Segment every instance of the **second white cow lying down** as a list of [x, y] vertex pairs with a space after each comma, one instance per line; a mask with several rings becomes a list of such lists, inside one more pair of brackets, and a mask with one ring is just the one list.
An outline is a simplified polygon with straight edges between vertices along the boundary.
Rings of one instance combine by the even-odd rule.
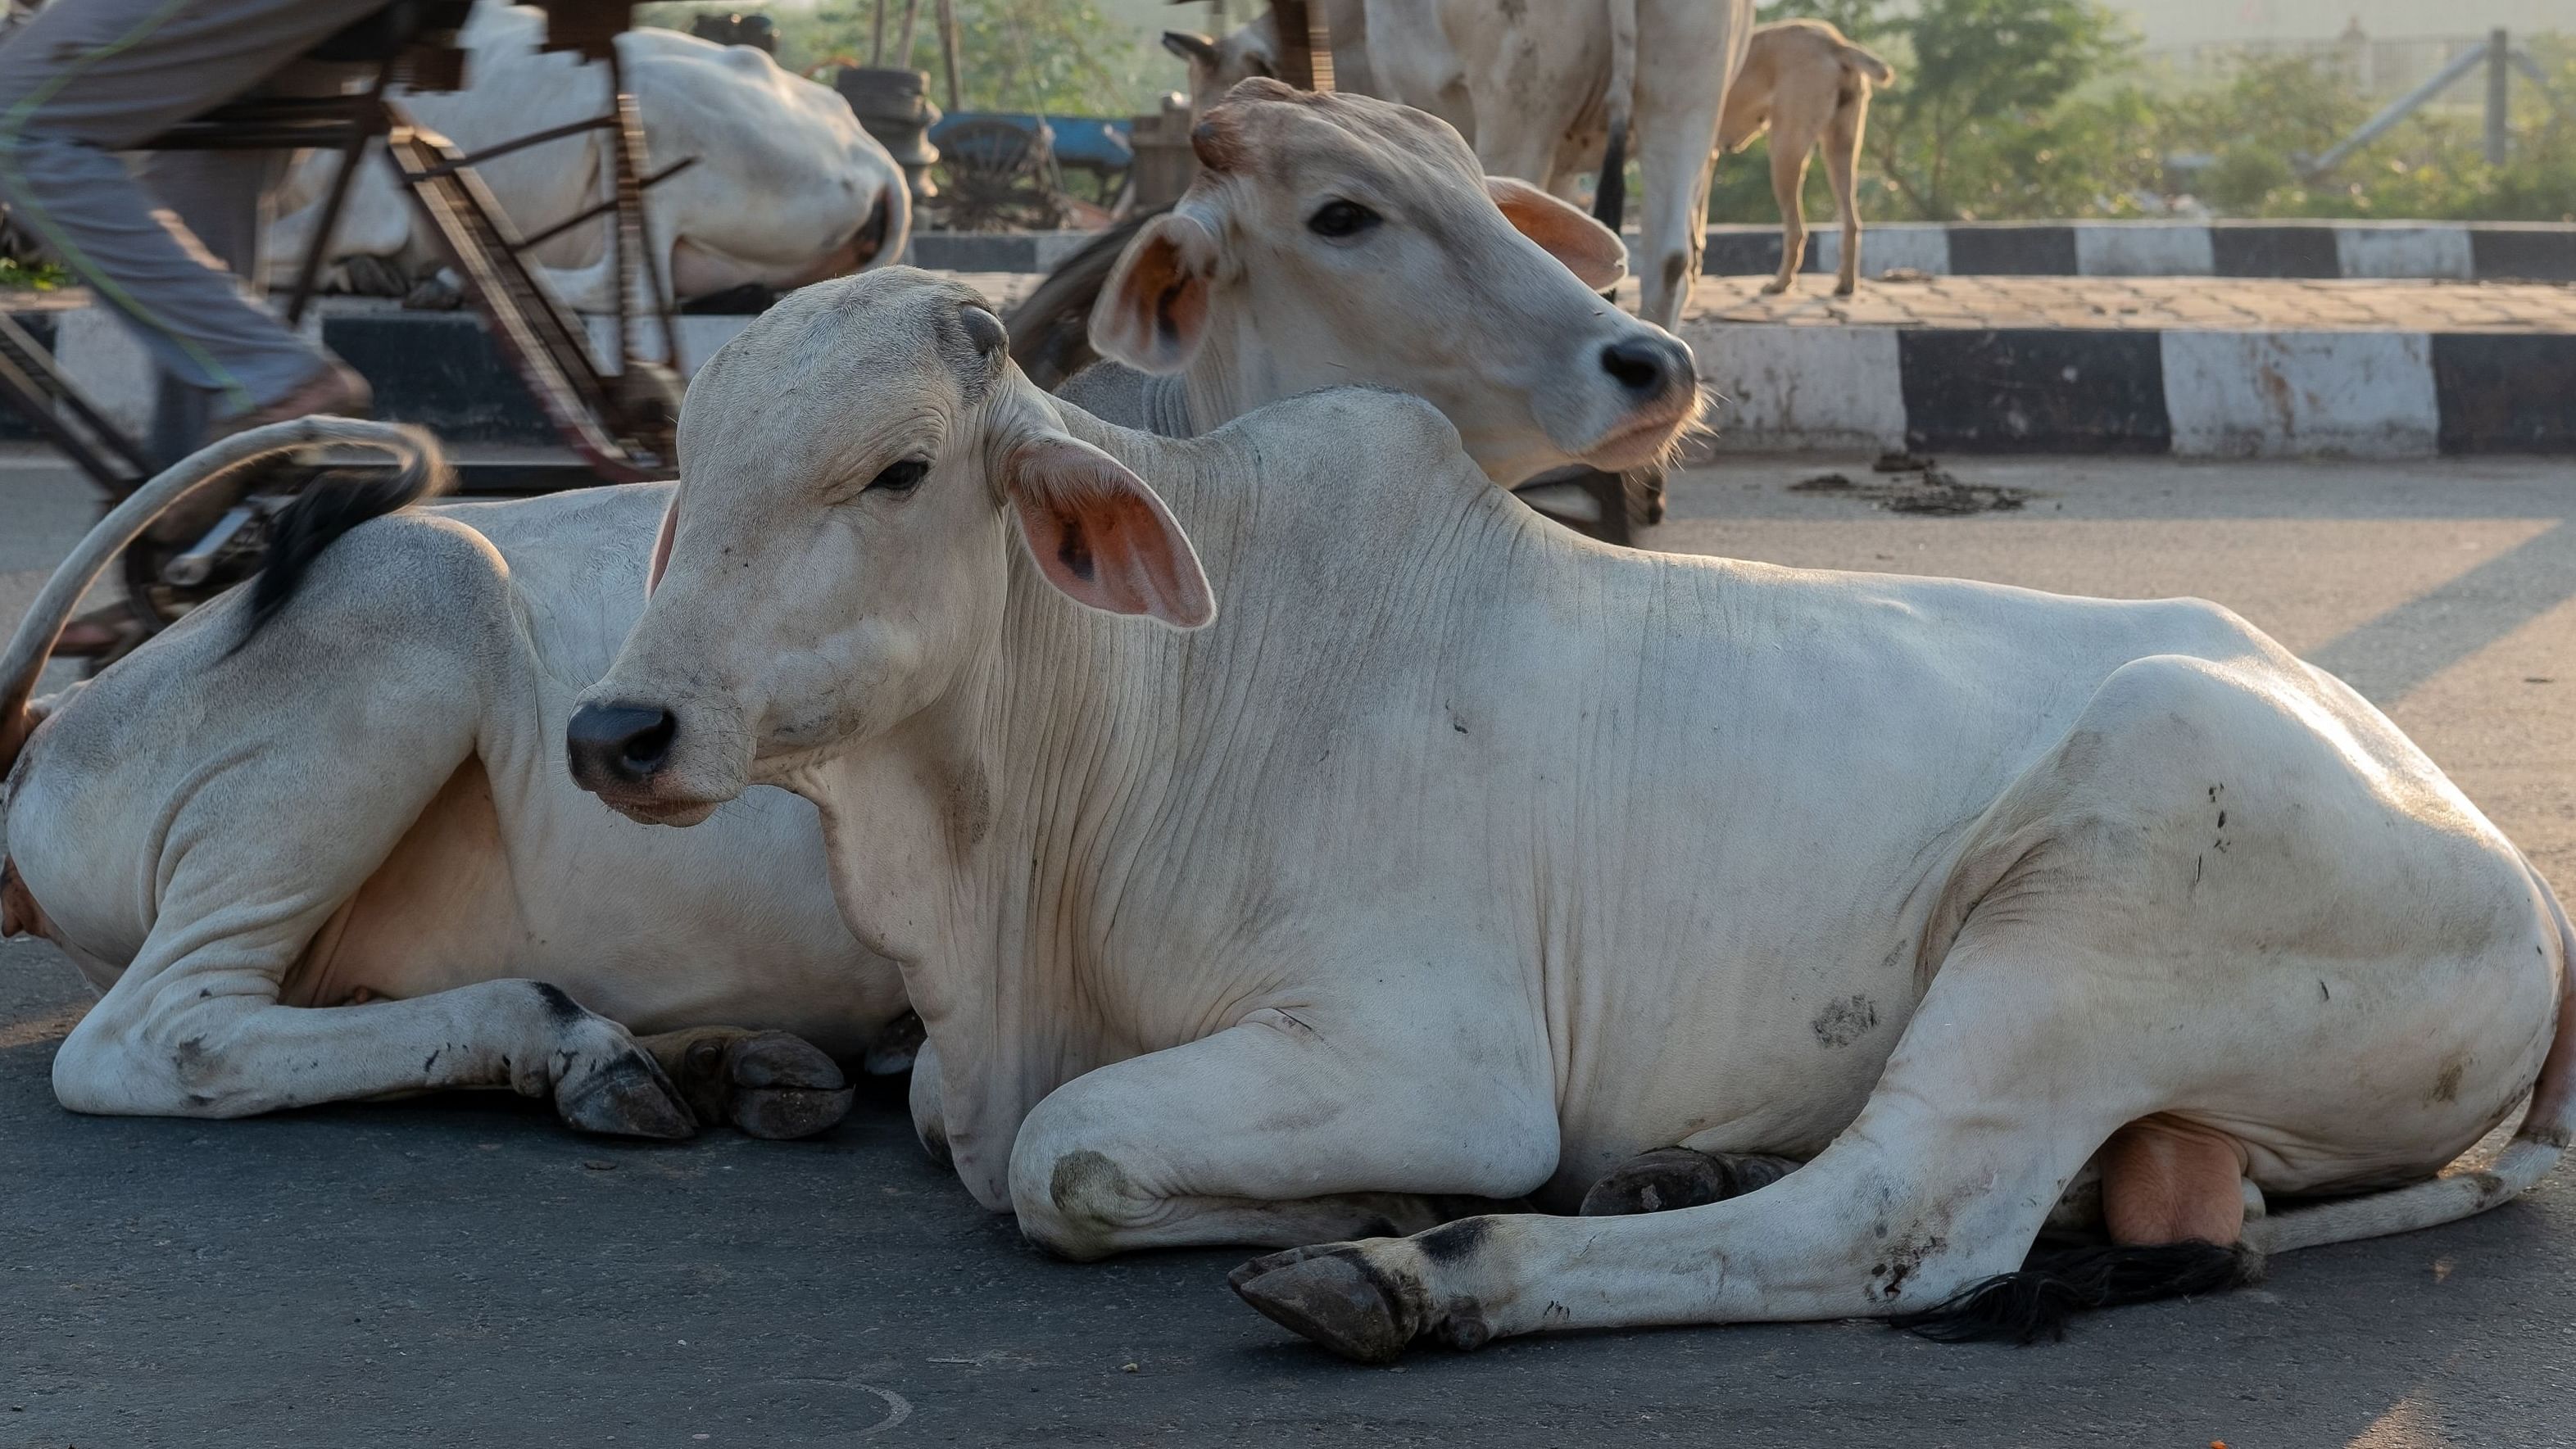
[[[694, 165], [646, 191], [646, 221], [665, 293], [685, 299], [752, 284], [782, 289], [900, 259], [909, 233], [909, 195], [901, 170], [832, 89], [785, 71], [759, 49], [715, 44], [666, 29], [639, 26], [616, 40], [656, 171], [694, 157]], [[608, 103], [606, 68], [568, 52], [540, 53], [545, 17], [536, 7], [477, 3], [460, 40], [468, 56], [464, 90], [398, 96], [407, 113], [469, 153], [600, 115]], [[476, 171], [521, 235], [534, 235], [605, 198], [610, 155], [603, 132], [588, 132], [490, 159]], [[387, 257], [405, 277], [444, 262], [441, 246], [377, 148], [363, 158], [328, 258]], [[613, 310], [615, 281], [605, 221], [574, 229], [532, 252], [567, 305], [589, 313]], [[335, 153], [309, 152], [292, 182], [298, 206], [281, 214], [269, 237], [272, 283], [289, 285], [339, 161]]]
[[[2098, 1165], [2104, 1225], [2142, 1287], [2227, 1282], [2254, 1254], [2443, 1222], [2511, 1199], [2555, 1163], [2570, 1131], [2569, 926], [2543, 881], [2445, 777], [2366, 701], [2214, 605], [2080, 600], [1974, 583], [1805, 571], [1603, 548], [1547, 527], [1485, 481], [1439, 414], [1409, 397], [1344, 389], [1280, 403], [1191, 442], [1120, 431], [1033, 390], [1008, 362], [1001, 325], [967, 289], [899, 269], [806, 290], [759, 319], [701, 372], [680, 419], [684, 473], [659, 586], [614, 666], [572, 716], [567, 751], [582, 783], [639, 821], [702, 822], [753, 783], [787, 787], [819, 807], [844, 915], [900, 965], [935, 1052], [947, 1144], [969, 1190], [1069, 1257], [1192, 1243], [1298, 1244], [1423, 1228], [1457, 1195], [1572, 1208], [1604, 1174], [1654, 1149], [1814, 1158], [1767, 1187], [1685, 1210], [1626, 1217], [1492, 1216], [1257, 1260], [1236, 1285], [1261, 1311], [1355, 1358], [1554, 1328], [1916, 1314], [2017, 1267], [2071, 1180]], [[2530, 1093], [2521, 1135], [2490, 1170], [2433, 1178]], [[2255, 1193], [2366, 1195], [2248, 1221]]]

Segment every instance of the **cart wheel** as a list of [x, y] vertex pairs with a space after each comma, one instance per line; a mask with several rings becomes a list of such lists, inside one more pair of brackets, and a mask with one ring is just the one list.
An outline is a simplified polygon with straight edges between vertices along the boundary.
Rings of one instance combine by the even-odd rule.
[[949, 183], [939, 201], [949, 228], [960, 231], [1050, 230], [1063, 222], [1062, 202], [1048, 181], [1051, 150], [1037, 130], [1000, 117], [983, 117], [960, 122], [942, 135], [939, 144]]

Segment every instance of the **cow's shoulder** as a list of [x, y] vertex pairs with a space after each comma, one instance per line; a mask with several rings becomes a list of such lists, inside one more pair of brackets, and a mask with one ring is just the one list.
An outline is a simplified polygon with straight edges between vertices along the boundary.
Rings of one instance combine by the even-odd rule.
[[1273, 473], [1302, 474], [1344, 479], [1409, 477], [1431, 462], [1468, 462], [1459, 434], [1449, 419], [1432, 403], [1409, 393], [1368, 386], [1341, 386], [1297, 395], [1240, 417], [1212, 436], [1233, 435], [1254, 449], [1266, 478]]
[[492, 504], [451, 506], [443, 511], [448, 520], [472, 530], [497, 558], [506, 592], [506, 608], [515, 628], [547, 670], [566, 680], [588, 681], [604, 674], [644, 607], [651, 550], [661, 518], [677, 486], [666, 482], [583, 489], [547, 497]]

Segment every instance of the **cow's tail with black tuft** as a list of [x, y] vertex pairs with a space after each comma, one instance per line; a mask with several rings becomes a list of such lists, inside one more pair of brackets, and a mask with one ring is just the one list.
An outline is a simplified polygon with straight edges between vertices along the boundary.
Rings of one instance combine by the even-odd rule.
[[111, 562], [161, 514], [190, 494], [240, 469], [294, 450], [318, 446], [362, 446], [393, 454], [401, 465], [393, 474], [328, 475], [274, 520], [272, 550], [254, 593], [252, 618], [245, 637], [284, 604], [314, 556], [341, 534], [365, 521], [444, 490], [450, 478], [435, 437], [417, 427], [330, 417], [310, 417], [244, 431], [192, 454], [137, 488], [83, 538], [50, 577], [0, 654], [0, 777], [5, 777], [36, 723], [29, 706], [37, 679], [79, 602]]
[[1626, 201], [1625, 173], [1634, 107], [1637, 47], [1637, 0], [1607, 0], [1611, 40], [1611, 73], [1606, 97], [1608, 136], [1596, 186], [1594, 217], [1616, 233], [1623, 226]]
[[2536, 1079], [2523, 1121], [2493, 1164], [2473, 1170], [2455, 1166], [2439, 1177], [2405, 1187], [2288, 1210], [2248, 1222], [2241, 1242], [2229, 1246], [2197, 1241], [2145, 1246], [2116, 1245], [2034, 1249], [2021, 1270], [1971, 1284], [1940, 1304], [1892, 1320], [1894, 1326], [1946, 1342], [2001, 1339], [2025, 1343], [2062, 1336], [2066, 1321], [2077, 1312], [2170, 1297], [2216, 1292], [2258, 1280], [2272, 1254], [2423, 1229], [2472, 1216], [2511, 1201], [2537, 1185], [2558, 1163], [2576, 1129], [2576, 929], [2550, 886], [2525, 859], [2521, 863], [2558, 936], [2562, 956], [2554, 1037]]

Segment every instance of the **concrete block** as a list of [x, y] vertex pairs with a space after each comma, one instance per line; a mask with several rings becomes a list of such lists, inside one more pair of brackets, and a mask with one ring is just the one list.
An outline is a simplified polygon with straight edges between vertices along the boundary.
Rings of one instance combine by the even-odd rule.
[[2089, 276], [2204, 276], [2212, 273], [2213, 253], [2209, 226], [2198, 222], [2113, 222], [2075, 225], [2073, 229], [2078, 275]]
[[1900, 446], [1906, 432], [1897, 332], [1888, 328], [1817, 328], [1778, 326], [1686, 325], [1682, 334], [1694, 349], [1703, 384], [1721, 398], [1713, 414], [1717, 450], [1794, 449], [1868, 450]]
[[1909, 329], [1898, 334], [1908, 443], [1916, 449], [1996, 453], [2162, 453], [2170, 448], [2171, 434], [2156, 333], [2139, 331], [2034, 329]]
[[2380, 223], [2342, 225], [2334, 230], [2340, 277], [2349, 278], [2470, 280], [2476, 275], [2472, 243], [2467, 227], [2455, 224]]
[[2175, 453], [2188, 456], [2265, 457], [2316, 455], [2386, 458], [2427, 456], [2435, 452], [2441, 425], [2427, 336], [2419, 333], [2178, 331], [2161, 334], [2166, 390]]
[[[1894, 223], [1875, 225], [1865, 222], [1861, 241], [1862, 279], [1880, 277], [1892, 269], [1903, 268], [1933, 276], [1952, 274], [1948, 226], [1937, 223]], [[1839, 271], [1842, 237], [1838, 225], [1817, 230], [1812, 237], [1810, 249], [1811, 269], [1826, 273]]]

